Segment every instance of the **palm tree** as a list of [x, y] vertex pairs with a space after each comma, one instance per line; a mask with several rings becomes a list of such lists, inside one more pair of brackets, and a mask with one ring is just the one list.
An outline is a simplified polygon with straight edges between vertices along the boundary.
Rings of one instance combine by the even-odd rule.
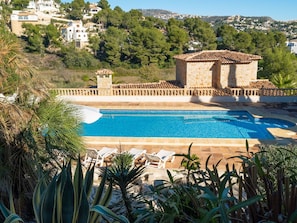
[[293, 76], [295, 75], [287, 74], [277, 73], [279, 74], [274, 74], [271, 79], [272, 83], [279, 88], [296, 88], [297, 86], [297, 82], [296, 77]]
[[16, 95], [15, 100], [6, 100], [7, 97], [0, 99], [0, 198], [5, 199], [11, 187], [19, 213], [27, 207], [22, 204], [32, 194], [38, 178], [38, 169], [45, 171], [54, 170], [60, 167], [57, 161], [57, 154], [74, 157], [83, 149], [83, 144], [80, 139], [79, 132], [80, 127], [79, 122], [74, 115], [75, 109], [74, 107], [57, 100], [53, 96], [48, 93], [48, 85], [44, 82], [35, 77], [34, 69], [30, 65], [22, 53], [20, 45], [16, 37], [10, 33], [4, 25], [0, 23], [0, 93], [5, 96]]

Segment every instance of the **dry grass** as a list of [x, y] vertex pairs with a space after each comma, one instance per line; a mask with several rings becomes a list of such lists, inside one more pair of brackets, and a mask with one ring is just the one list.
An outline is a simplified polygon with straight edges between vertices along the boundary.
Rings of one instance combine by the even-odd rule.
[[[60, 58], [55, 55], [47, 54], [40, 56], [40, 54], [26, 54], [29, 60], [31, 65], [36, 68], [36, 72], [39, 77], [46, 80], [53, 85], [51, 87], [90, 87], [96, 85], [96, 76], [95, 74], [96, 70], [67, 69], [62, 62]], [[175, 80], [175, 68], [160, 69], [153, 67], [153, 69], [135, 69], [115, 68], [110, 70], [114, 71], [113, 79], [113, 83], [117, 84], [122, 83], [139, 83], [152, 82], [160, 80]]]

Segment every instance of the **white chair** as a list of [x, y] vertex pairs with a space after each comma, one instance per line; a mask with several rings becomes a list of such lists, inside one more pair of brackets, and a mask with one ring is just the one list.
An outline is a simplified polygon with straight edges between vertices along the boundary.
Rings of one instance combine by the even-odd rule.
[[88, 148], [86, 152], [85, 158], [83, 162], [84, 165], [92, 163], [94, 163], [96, 167], [97, 166], [102, 167], [104, 164], [105, 159], [112, 156], [113, 155], [117, 153], [117, 149], [115, 148], [103, 147], [103, 148], [99, 150], [92, 148]]
[[144, 158], [144, 154], [146, 153], [146, 150], [144, 149], [131, 148], [129, 151], [126, 152], [131, 155], [132, 155], [133, 161], [133, 163], [134, 165], [143, 163], [144, 161], [143, 159], [141, 162], [141, 158]]
[[146, 150], [144, 149], [131, 148], [129, 151], [126, 151], [133, 156], [133, 159], [134, 161], [142, 157], [146, 152]]
[[149, 154], [145, 154], [146, 160], [146, 161], [145, 165], [150, 166], [156, 167], [159, 168], [165, 168], [166, 162], [170, 162], [169, 161], [173, 162], [175, 157], [175, 152], [173, 151], [163, 150], [161, 150], [157, 153]]

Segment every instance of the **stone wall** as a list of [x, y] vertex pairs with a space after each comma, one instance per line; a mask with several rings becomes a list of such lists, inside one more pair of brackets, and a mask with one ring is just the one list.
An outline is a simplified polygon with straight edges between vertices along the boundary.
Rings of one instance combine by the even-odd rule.
[[257, 80], [257, 75], [258, 61], [253, 61], [247, 64], [244, 63], [240, 64], [221, 64], [220, 61], [202, 62], [187, 62], [180, 60], [176, 60], [176, 80], [178, 81], [187, 88], [196, 88], [213, 87], [217, 88], [234, 87], [238, 87], [249, 86], [251, 80], [252, 81]]
[[187, 67], [187, 81], [186, 85], [188, 88], [197, 87], [212, 87], [213, 82], [212, 81], [214, 76], [216, 75], [215, 62], [204, 62], [202, 63], [188, 62]]
[[180, 60], [176, 60], [176, 81], [179, 81], [183, 86], [187, 85], [187, 77], [186, 79], [187, 73], [187, 63], [184, 61]]
[[230, 87], [235, 87], [248, 86], [250, 85], [250, 81], [253, 81], [257, 79], [257, 61], [254, 61], [248, 64], [224, 64], [221, 66], [220, 85], [221, 88]]
[[111, 89], [112, 87], [112, 75], [97, 75], [97, 88], [104, 89]]

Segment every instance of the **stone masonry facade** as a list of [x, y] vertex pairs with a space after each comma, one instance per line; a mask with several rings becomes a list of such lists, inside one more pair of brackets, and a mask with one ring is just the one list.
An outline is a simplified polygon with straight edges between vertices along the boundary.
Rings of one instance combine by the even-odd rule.
[[188, 54], [177, 55], [175, 58], [176, 60], [176, 80], [180, 82], [185, 88], [206, 87], [222, 88], [231, 87], [245, 87], [249, 86], [251, 81], [257, 80], [258, 60], [262, 59], [260, 56], [225, 50], [215, 50], [213, 51], [204, 51]]

